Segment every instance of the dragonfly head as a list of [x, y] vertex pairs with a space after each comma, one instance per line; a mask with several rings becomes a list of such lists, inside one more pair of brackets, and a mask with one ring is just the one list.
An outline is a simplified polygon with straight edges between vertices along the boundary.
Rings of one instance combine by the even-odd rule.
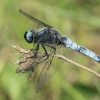
[[26, 31], [24, 35], [25, 40], [29, 43], [32, 43], [33, 42], [35, 33], [33, 29], [32, 31], [31, 29], [27, 31]]

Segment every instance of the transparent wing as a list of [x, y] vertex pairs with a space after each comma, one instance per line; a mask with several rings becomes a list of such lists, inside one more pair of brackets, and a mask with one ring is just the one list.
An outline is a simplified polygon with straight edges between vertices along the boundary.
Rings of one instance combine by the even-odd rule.
[[[48, 80], [50, 80], [57, 71], [61, 68], [64, 61], [60, 59], [55, 56], [53, 56], [54, 53], [53, 48], [50, 53], [50, 54], [49, 58], [45, 61], [41, 72], [37, 82], [36, 92], [40, 92], [38, 91], [46, 84]], [[60, 48], [60, 50], [61, 50], [61, 49]]]
[[52, 66], [50, 66], [52, 62], [54, 56], [52, 55], [53, 53], [52, 52], [49, 53], [52, 53], [50, 56], [49, 54], [49, 57], [45, 62], [42, 70], [38, 79], [37, 83], [36, 92], [38, 92], [47, 82], [53, 75], [51, 72], [50, 67]]
[[46, 27], [53, 27], [49, 25], [33, 17], [26, 13], [20, 9], [19, 10], [20, 14], [21, 13], [29, 19], [38, 24], [40, 24]]

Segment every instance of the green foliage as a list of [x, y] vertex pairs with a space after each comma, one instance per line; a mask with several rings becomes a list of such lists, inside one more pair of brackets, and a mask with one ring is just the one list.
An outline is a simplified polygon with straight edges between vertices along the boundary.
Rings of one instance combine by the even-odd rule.
[[[17, 66], [12, 65], [14, 61], [20, 57], [20, 55], [14, 55], [15, 50], [10, 46], [13, 45], [18, 45], [24, 48], [31, 49], [33, 46], [33, 44], [29, 44], [24, 40], [23, 35], [26, 30], [31, 29], [35, 29], [36, 25], [31, 21], [20, 14], [18, 10], [21, 9], [26, 12], [35, 17], [51, 25], [60, 31], [61, 31], [61, 34], [67, 36], [79, 44], [80, 44], [90, 49], [100, 55], [100, 46], [99, 48], [100, 42], [100, 0], [49, 0], [51, 1], [43, 0], [5, 0], [1, 0], [0, 3], [0, 100], [54, 100], [99, 100], [100, 98], [100, 89], [99, 82], [100, 84], [100, 79], [88, 72], [83, 70], [84, 69], [77, 68], [77, 66], [65, 62], [60, 70], [47, 84], [37, 95], [35, 92], [36, 86], [36, 82], [41, 68], [38, 67], [35, 72], [35, 73], [34, 77], [32, 81], [25, 81], [27, 78], [25, 74], [18, 75], [15, 71]], [[91, 68], [92, 69], [99, 72], [100, 68], [99, 69], [100, 65], [89, 58], [75, 52], [71, 50], [67, 51], [66, 49], [66, 52], [68, 52], [68, 58], [79, 63]], [[9, 55], [12, 54], [12, 56]]]

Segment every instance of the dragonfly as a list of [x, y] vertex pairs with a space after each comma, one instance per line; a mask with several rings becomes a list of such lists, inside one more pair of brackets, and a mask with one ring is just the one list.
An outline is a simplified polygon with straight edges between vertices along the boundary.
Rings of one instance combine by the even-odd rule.
[[[100, 56], [88, 49], [78, 44], [66, 36], [62, 36], [60, 32], [50, 25], [47, 24], [31, 16], [25, 12], [20, 9], [19, 8], [19, 12], [35, 23], [38, 25], [40, 25], [44, 27], [42, 28], [41, 28], [35, 31], [32, 29], [29, 30], [24, 33], [24, 37], [25, 39], [28, 43], [32, 43], [36, 44], [36, 46], [34, 50], [35, 50], [34, 57], [36, 57], [40, 48], [40, 44], [43, 49], [46, 56], [45, 60], [44, 58], [45, 64], [44, 62], [43, 68], [38, 79], [37, 83], [37, 87], [36, 91], [38, 92], [47, 82], [58, 70], [59, 68], [51, 66], [54, 56], [55, 53], [56, 55], [57, 47], [59, 46], [63, 46], [65, 48], [69, 48], [82, 54], [93, 59], [94, 60], [100, 63]], [[51, 48], [50, 49], [48, 54], [47, 47]]]

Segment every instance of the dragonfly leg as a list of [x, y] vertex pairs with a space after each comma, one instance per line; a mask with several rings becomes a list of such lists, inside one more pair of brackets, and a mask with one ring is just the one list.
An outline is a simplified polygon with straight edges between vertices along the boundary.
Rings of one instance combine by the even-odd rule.
[[49, 66], [47, 68], [48, 70], [54, 57], [54, 55], [56, 52], [56, 48], [53, 46], [47, 45], [47, 44], [45, 45], [53, 49], [52, 54], [53, 52], [53, 56], [51, 53], [52, 57], [50, 61]]
[[[35, 59], [38, 53], [39, 48], [41, 41], [43, 38], [40, 38], [38, 41], [35, 49], [36, 51], [34, 54]], [[43, 50], [45, 51], [47, 49]], [[44, 49], [45, 47], [42, 48]]]
[[37, 43], [36, 50], [35, 54], [34, 52], [34, 57], [36, 57], [38, 53], [39, 47], [39, 43]]
[[[48, 59], [49, 55], [44, 45], [42, 45], [43, 48], [47, 57], [46, 59], [42, 60], [45, 61], [47, 59]], [[56, 48], [52, 46], [46, 45], [47, 46], [53, 49], [53, 53], [55, 54]], [[53, 54], [52, 58], [53, 60], [53, 56], [54, 56]], [[51, 61], [50, 64], [52, 61], [51, 59]]]
[[32, 58], [36, 58], [36, 57], [38, 53], [39, 47], [39, 43], [37, 43], [36, 48], [29, 49], [32, 51], [35, 51], [33, 56], [32, 56], [28, 58], [34, 57]]
[[47, 56], [45, 59], [37, 63], [39, 64], [43, 62], [49, 58]]
[[48, 59], [49, 55], [47, 52], [47, 51], [43, 44], [42, 43], [42, 47], [45, 52], [46, 58], [39, 62], [38, 64], [43, 62], [44, 61]]
[[36, 45], [36, 48], [32, 50], [35, 50], [34, 56], [32, 57], [36, 58], [36, 56], [37, 56], [40, 44], [40, 41], [38, 41]]
[[49, 55], [44, 45], [42, 43], [42, 48], [43, 48], [47, 57], [49, 57]]
[[56, 50], [57, 49], [53, 46], [52, 46], [45, 44], [45, 46], [49, 47], [53, 49], [54, 49], [55, 52]]

